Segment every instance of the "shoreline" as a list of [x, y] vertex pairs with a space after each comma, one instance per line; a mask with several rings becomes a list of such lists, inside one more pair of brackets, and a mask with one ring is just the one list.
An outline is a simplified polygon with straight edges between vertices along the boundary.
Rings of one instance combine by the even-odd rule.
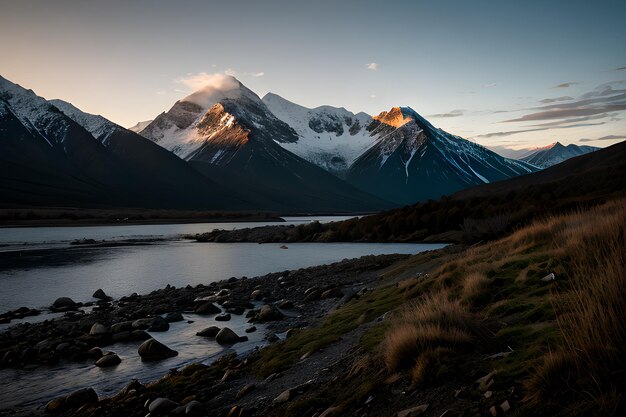
[[[132, 338], [127, 330], [115, 333], [92, 334], [96, 323], [117, 331], [121, 328], [119, 324], [166, 316], [170, 313], [198, 313], [201, 306], [209, 302], [221, 312], [212, 314], [245, 315], [252, 323], [262, 323], [270, 332], [265, 336], [270, 342], [277, 340], [275, 334], [312, 326], [333, 309], [349, 300], [365, 287], [375, 285], [380, 278], [380, 271], [399, 261], [406, 259], [410, 255], [370, 255], [356, 259], [346, 260], [326, 265], [272, 273], [253, 278], [231, 278], [209, 284], [182, 288], [168, 287], [142, 295], [135, 294], [115, 300], [103, 300], [91, 303], [92, 311], [87, 313], [79, 313], [86, 305], [76, 304], [61, 318], [30, 324], [12, 325], [0, 333], [0, 350], [1, 368], [35, 367], [31, 372], [37, 372], [37, 364], [54, 363], [58, 360], [73, 360], [83, 363], [89, 360], [86, 352], [94, 346], [115, 350], [115, 343]], [[149, 328], [138, 328], [129, 333], [144, 331], [153, 335]], [[48, 337], [50, 333], [59, 335], [54, 341]], [[33, 346], [39, 346], [38, 352], [33, 352]], [[67, 336], [68, 330], [73, 336], [70, 340]], [[27, 413], [33, 410], [13, 410]], [[66, 329], [59, 334], [59, 328]]]

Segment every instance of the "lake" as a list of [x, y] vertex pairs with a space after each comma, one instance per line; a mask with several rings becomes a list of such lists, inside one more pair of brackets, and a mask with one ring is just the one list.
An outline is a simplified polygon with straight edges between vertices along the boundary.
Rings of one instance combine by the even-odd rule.
[[[116, 298], [136, 292], [145, 293], [170, 285], [179, 286], [204, 284], [232, 277], [257, 276], [269, 273], [330, 263], [371, 254], [410, 254], [444, 247], [439, 244], [370, 243], [291, 243], [286, 250], [280, 248], [281, 244], [233, 243], [203, 243], [178, 239], [179, 235], [208, 232], [217, 229], [232, 229], [258, 226], [277, 223], [204, 223], [190, 224], [60, 227], [25, 227], [0, 229], [0, 244], [4, 245], [4, 256], [15, 263], [15, 256], [24, 258], [19, 267], [0, 267], [0, 312], [25, 306], [38, 308], [50, 305], [57, 297], [68, 296], [79, 302], [93, 301], [91, 294], [100, 287], [109, 295]], [[114, 247], [69, 246], [70, 241], [83, 238], [102, 240], [143, 239], [170, 239], [142, 245]], [[288, 225], [318, 220], [324, 222], [345, 219], [341, 217], [321, 217], [317, 218], [286, 218]]]
[[[0, 312], [25, 306], [38, 308], [48, 306], [58, 297], [68, 296], [79, 302], [93, 301], [91, 295], [99, 287], [115, 299], [135, 292], [144, 293], [170, 285], [179, 286], [204, 284], [232, 277], [253, 277], [269, 273], [330, 263], [371, 254], [410, 254], [441, 248], [443, 244], [349, 243], [291, 243], [283, 250], [281, 244], [233, 243], [202, 243], [180, 239], [180, 235], [208, 232], [217, 228], [226, 229], [261, 226], [269, 223], [208, 223], [204, 224], [132, 225], [69, 227], [25, 227], [0, 229], [0, 248], [5, 259], [24, 258], [18, 267], [0, 267]], [[174, 323], [168, 332], [155, 334], [156, 338], [178, 351], [180, 356], [151, 364], [142, 363], [136, 354], [137, 344], [117, 344], [111, 347], [124, 361], [114, 369], [99, 369], [92, 362], [43, 365], [30, 369], [0, 369], [0, 394], [2, 406], [32, 409], [43, 406], [50, 399], [85, 386], [92, 386], [102, 395], [109, 395], [120, 389], [132, 378], [138, 378], [145, 382], [158, 378], [172, 368], [199, 361], [208, 363], [225, 351], [221, 346], [194, 335], [197, 331], [215, 323], [214, 318], [188, 314], [184, 317], [194, 323]], [[70, 246], [71, 241], [84, 238], [102, 240], [145, 239], [163, 239], [151, 243], [131, 246], [101, 247]], [[243, 352], [265, 343], [263, 325], [251, 335], [248, 342], [234, 345], [237, 352]], [[243, 316], [234, 318], [228, 325], [241, 335], [247, 323]], [[41, 315], [24, 320], [37, 321], [58, 316], [44, 311]], [[287, 218], [287, 224], [310, 222], [312, 218]], [[336, 217], [313, 218], [323, 222], [345, 219]], [[18, 322], [0, 325], [0, 331]]]

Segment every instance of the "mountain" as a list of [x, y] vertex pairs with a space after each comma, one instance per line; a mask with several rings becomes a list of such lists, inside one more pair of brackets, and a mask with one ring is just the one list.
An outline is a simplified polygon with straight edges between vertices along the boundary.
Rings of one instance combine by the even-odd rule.
[[361, 113], [355, 114], [345, 109], [328, 106], [322, 106], [312, 109], [301, 106], [272, 93], [268, 93], [262, 100], [269, 109], [276, 117], [290, 126], [296, 133], [298, 137], [296, 141], [280, 142], [281, 146], [306, 160], [327, 170], [339, 176], [344, 176], [350, 165], [370, 146], [374, 143], [374, 139], [366, 128], [373, 120], [367, 113]]
[[153, 120], [149, 120], [145, 121], [139, 122], [131, 127], [130, 127], [127, 129], [133, 132], [138, 133], [140, 132], [148, 126]]
[[36, 205], [59, 206], [189, 208], [218, 209], [251, 209], [251, 204], [228, 190], [204, 177], [180, 159], [144, 138], [115, 124], [100, 116], [87, 114], [62, 101], [50, 102], [0, 76], [0, 144], [2, 167], [0, 173], [0, 194], [4, 205]]
[[506, 146], [496, 145], [491, 146], [485, 146], [490, 150], [506, 158], [513, 159], [521, 159], [528, 156], [542, 148], [537, 147], [516, 149], [510, 148]]
[[601, 148], [586, 145], [580, 146], [574, 144], [570, 144], [566, 146], [562, 145], [559, 141], [543, 148], [539, 148], [529, 155], [520, 159], [541, 168], [546, 168], [560, 163], [570, 158], [597, 151]]
[[245, 186], [261, 194], [275, 205], [293, 211], [368, 211], [390, 207], [390, 203], [359, 190], [331, 174], [282, 147], [286, 144], [298, 142], [299, 137], [295, 130], [274, 115], [259, 97], [233, 77], [225, 76], [218, 83], [197, 91], [174, 104], [169, 111], [161, 114], [140, 133], [142, 135], [186, 160], [200, 172], [212, 178], [219, 177], [222, 183], [234, 187]]
[[376, 139], [375, 143], [350, 166], [346, 176], [347, 180], [358, 187], [382, 198], [401, 204], [409, 204], [430, 199], [435, 199], [475, 185], [493, 182], [537, 171], [535, 167], [527, 163], [504, 158], [479, 145], [436, 128], [409, 107], [394, 107], [388, 112], [381, 112], [366, 129]]

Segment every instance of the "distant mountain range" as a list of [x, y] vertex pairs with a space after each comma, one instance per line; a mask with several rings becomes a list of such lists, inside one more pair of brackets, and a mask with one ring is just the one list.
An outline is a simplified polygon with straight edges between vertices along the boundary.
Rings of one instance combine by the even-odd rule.
[[524, 161], [540, 168], [547, 168], [565, 161], [570, 158], [599, 150], [600, 148], [591, 146], [570, 144], [566, 146], [558, 142], [542, 147], [515, 149], [502, 146], [491, 146], [489, 149], [505, 157]]
[[233, 77], [225, 76], [218, 87], [205, 87], [176, 102], [170, 109], [151, 120], [126, 129], [100, 116], [88, 114], [61, 100], [46, 100], [0, 76], [0, 194], [4, 206], [44, 205], [59, 206], [180, 208], [228, 210], [254, 210], [307, 213], [320, 212], [370, 212], [439, 197], [473, 186], [531, 173], [558, 157], [554, 155], [522, 161], [505, 158], [479, 145], [436, 128], [409, 107], [395, 107], [374, 117], [329, 106], [308, 109], [269, 92], [263, 100]]
[[520, 159], [541, 168], [547, 168], [565, 161], [571, 158], [593, 152], [598, 150], [601, 148], [590, 146], [579, 146], [574, 144], [570, 144], [566, 146], [562, 145], [559, 141], [546, 147], [537, 149], [536, 151]]

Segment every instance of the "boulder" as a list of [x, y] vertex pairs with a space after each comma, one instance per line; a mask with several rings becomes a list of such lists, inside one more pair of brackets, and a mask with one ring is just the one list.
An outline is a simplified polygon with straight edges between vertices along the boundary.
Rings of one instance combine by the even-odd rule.
[[94, 359], [98, 359], [102, 357], [104, 355], [103, 354], [102, 350], [98, 347], [92, 347], [94, 348], [89, 349], [87, 353], [87, 356]]
[[143, 319], [138, 319], [132, 322], [132, 328], [134, 329], [147, 330], [152, 324], [154, 319], [152, 318], [141, 318]]
[[159, 316], [158, 316], [153, 319], [153, 320], [149, 328], [148, 329], [149, 332], [164, 332], [169, 330], [170, 326], [167, 320]]
[[101, 300], [108, 300], [112, 297], [107, 296], [105, 292], [101, 289], [97, 289], [93, 294], [92, 297]]
[[228, 313], [222, 313], [224, 314], [217, 315], [215, 318], [216, 321], [228, 321], [231, 319], [231, 315]]
[[161, 360], [178, 355], [178, 352], [174, 351], [163, 344], [152, 338], [142, 343], [139, 347], [138, 352], [141, 357], [143, 361], [154, 361]]
[[160, 415], [166, 415], [173, 410], [179, 406], [179, 404], [167, 398], [156, 398], [155, 400], [151, 401], [148, 408], [151, 415], [159, 416]]
[[283, 313], [274, 306], [266, 304], [261, 306], [255, 318], [257, 321], [261, 322], [274, 321], [279, 320], [283, 318]]
[[220, 308], [216, 306], [212, 303], [211, 302], [207, 302], [202, 304], [195, 309], [195, 313], [200, 314], [206, 314], [208, 315], [213, 314], [217, 314], [221, 312]]
[[279, 308], [287, 310], [295, 308], [294, 307], [294, 303], [290, 300], [281, 300], [278, 304], [278, 306]]
[[60, 312], [63, 311], [68, 311], [73, 310], [77, 308], [77, 304], [70, 298], [68, 297], [61, 297], [56, 299], [50, 308], [51, 310]]
[[233, 331], [230, 328], [226, 327], [219, 331], [215, 337], [218, 344], [223, 345], [229, 345], [234, 344], [240, 341], [240, 337]]
[[125, 331], [131, 331], [133, 330], [132, 323], [133, 322], [127, 321], [123, 322], [112, 324], [110, 329], [113, 334], [119, 333]]
[[219, 327], [215, 326], [211, 326], [209, 327], [204, 329], [196, 333], [197, 336], [208, 337], [214, 337], [219, 333], [220, 329]]
[[305, 293], [306, 295], [304, 299], [304, 302], [308, 302], [320, 300], [322, 292], [318, 289], [314, 289], [307, 294]]
[[77, 409], [81, 407], [86, 404], [93, 404], [99, 401], [97, 394], [93, 388], [85, 388], [74, 392], [68, 395], [65, 399], [65, 407], [72, 409]]
[[110, 329], [106, 326], [100, 323], [94, 323], [91, 328], [89, 332], [90, 335], [101, 335], [108, 334], [110, 333]]
[[256, 301], [260, 301], [263, 297], [263, 293], [260, 289], [256, 289], [251, 293], [250, 298], [251, 299]]
[[245, 329], [246, 334], [247, 333], [251, 333], [256, 331], [256, 327], [255, 326], [251, 326]]
[[165, 315], [165, 319], [168, 323], [177, 322], [183, 321], [184, 319], [183, 315], [179, 312], [170, 312]]
[[95, 365], [99, 367], [109, 367], [118, 365], [118, 364], [122, 362], [118, 355], [112, 352], [108, 352], [110, 353], [106, 354], [96, 361]]

